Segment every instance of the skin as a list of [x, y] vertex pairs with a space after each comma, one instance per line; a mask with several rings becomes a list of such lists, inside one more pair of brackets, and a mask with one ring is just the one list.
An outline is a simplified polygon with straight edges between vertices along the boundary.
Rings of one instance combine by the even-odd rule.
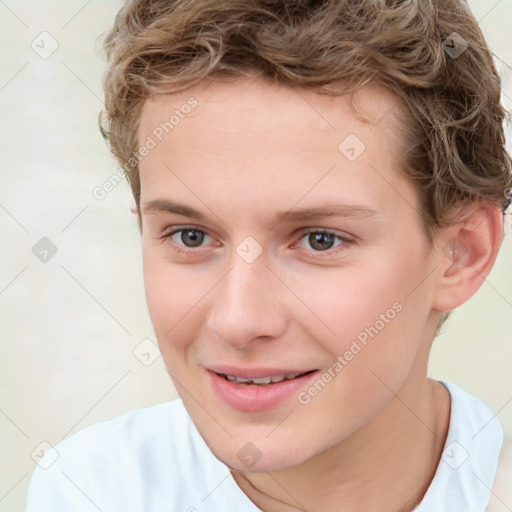
[[[412, 510], [421, 500], [438, 466], [449, 425], [450, 397], [444, 385], [427, 378], [426, 370], [431, 343], [442, 312], [458, 307], [475, 293], [492, 267], [501, 241], [501, 218], [499, 208], [476, 204], [464, 222], [442, 230], [431, 251], [417, 213], [419, 193], [400, 173], [401, 139], [394, 114], [398, 98], [373, 84], [358, 92], [358, 102], [374, 122], [366, 123], [354, 116], [348, 97], [323, 97], [309, 90], [293, 89], [259, 79], [224, 82], [205, 80], [186, 91], [145, 101], [138, 134], [141, 142], [192, 95], [200, 103], [140, 162], [143, 263], [148, 307], [165, 364], [193, 421], [214, 454], [231, 468], [236, 482], [254, 503], [265, 511], [307, 510], [338, 511], [341, 503], [345, 512]], [[216, 363], [244, 367], [287, 367], [327, 370], [364, 328], [372, 325], [397, 301], [402, 308], [307, 406], [293, 398], [266, 412], [240, 412], [229, 407], [212, 391], [205, 366]], [[274, 213], [328, 204], [359, 204], [378, 212], [371, 218], [337, 216], [312, 220], [274, 223]], [[174, 200], [200, 211], [204, 219], [147, 208], [154, 199]], [[355, 161], [349, 161], [337, 148], [348, 134], [356, 134], [367, 148]], [[235, 250], [248, 235], [254, 238], [264, 251], [253, 263], [247, 263]], [[329, 230], [354, 242], [334, 238], [326, 251], [313, 246], [306, 230]], [[207, 233], [200, 247], [192, 246], [182, 232], [166, 238], [172, 228], [192, 226]], [[236, 455], [248, 441], [257, 446], [262, 458], [249, 469]], [[465, 249], [449, 257], [444, 249], [455, 236]], [[178, 252], [176, 246], [191, 252]]]

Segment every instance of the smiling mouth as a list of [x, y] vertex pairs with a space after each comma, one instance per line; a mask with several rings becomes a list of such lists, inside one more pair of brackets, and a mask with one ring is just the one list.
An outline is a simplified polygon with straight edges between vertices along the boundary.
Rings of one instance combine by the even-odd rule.
[[265, 386], [282, 382], [284, 381], [296, 379], [314, 372], [318, 370], [311, 370], [306, 372], [296, 373], [291, 373], [279, 375], [265, 377], [259, 378], [247, 378], [239, 377], [232, 375], [215, 372], [218, 375], [222, 377], [229, 382], [242, 385], [249, 386]]

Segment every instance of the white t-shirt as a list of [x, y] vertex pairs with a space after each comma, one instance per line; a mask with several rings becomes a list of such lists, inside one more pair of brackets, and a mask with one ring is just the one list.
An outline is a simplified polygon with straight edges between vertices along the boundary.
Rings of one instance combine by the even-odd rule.
[[[259, 510], [240, 489], [226, 466], [214, 456], [196, 429], [180, 399], [134, 411], [113, 420], [86, 428], [48, 451], [36, 467], [30, 483], [26, 512], [224, 512], [258, 512]], [[503, 429], [495, 414], [479, 400], [455, 385], [443, 382], [450, 392], [452, 400], [449, 430], [443, 455], [433, 480], [423, 500], [414, 512], [484, 512], [489, 501], [503, 439]]]

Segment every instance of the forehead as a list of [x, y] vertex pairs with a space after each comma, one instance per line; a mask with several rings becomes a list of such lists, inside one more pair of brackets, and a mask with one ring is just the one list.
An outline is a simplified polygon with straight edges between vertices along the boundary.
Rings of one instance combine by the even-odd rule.
[[[142, 113], [139, 134], [139, 139], [170, 119], [173, 112], [180, 117], [172, 121], [172, 131], [179, 132], [178, 126], [182, 124], [181, 132], [187, 126], [196, 126], [200, 123], [202, 129], [231, 131], [235, 133], [244, 131], [295, 133], [302, 127], [305, 133], [322, 132], [334, 135], [334, 139], [343, 133], [348, 120], [355, 122], [359, 112], [367, 121], [357, 118], [361, 132], [372, 131], [379, 124], [382, 132], [388, 132], [391, 125], [395, 133], [397, 123], [396, 114], [401, 108], [400, 98], [386, 88], [371, 83], [351, 95], [334, 95], [320, 94], [312, 89], [273, 83], [267, 79], [257, 78], [222, 81], [206, 78], [191, 88], [172, 94], [154, 96], [146, 100]], [[197, 105], [190, 109], [186, 105], [196, 101]], [[303, 121], [309, 123], [297, 125], [297, 121]], [[181, 109], [188, 111], [180, 114]], [[181, 123], [185, 118], [189, 122]]]
[[394, 111], [399, 107], [399, 98], [385, 89], [372, 85], [359, 91], [354, 98], [357, 109], [369, 122], [356, 117], [351, 96], [332, 96], [316, 94], [313, 90], [272, 84], [261, 79], [224, 82], [206, 80], [189, 89], [170, 95], [157, 96], [146, 101], [142, 113], [139, 131], [139, 142], [142, 147], [150, 138], [155, 144], [140, 163], [142, 197], [154, 199], [167, 191], [191, 189], [201, 189], [202, 198], [212, 200], [215, 194], [247, 208], [265, 201], [267, 207], [273, 203], [290, 206], [300, 200], [303, 206], [312, 201], [351, 203], [371, 202], [378, 209], [391, 210], [395, 207], [389, 200], [398, 200], [396, 188], [407, 187], [399, 172], [401, 139]]

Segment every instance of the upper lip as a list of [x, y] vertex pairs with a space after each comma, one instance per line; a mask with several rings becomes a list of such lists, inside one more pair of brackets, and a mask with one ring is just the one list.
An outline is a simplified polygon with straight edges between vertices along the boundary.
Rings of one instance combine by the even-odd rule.
[[296, 373], [304, 373], [316, 370], [315, 369], [309, 368], [283, 368], [285, 367], [277, 368], [276, 367], [270, 368], [261, 367], [247, 368], [238, 367], [227, 365], [209, 365], [204, 368], [219, 374], [230, 375], [241, 378], [248, 379], [253, 379], [278, 376]]

